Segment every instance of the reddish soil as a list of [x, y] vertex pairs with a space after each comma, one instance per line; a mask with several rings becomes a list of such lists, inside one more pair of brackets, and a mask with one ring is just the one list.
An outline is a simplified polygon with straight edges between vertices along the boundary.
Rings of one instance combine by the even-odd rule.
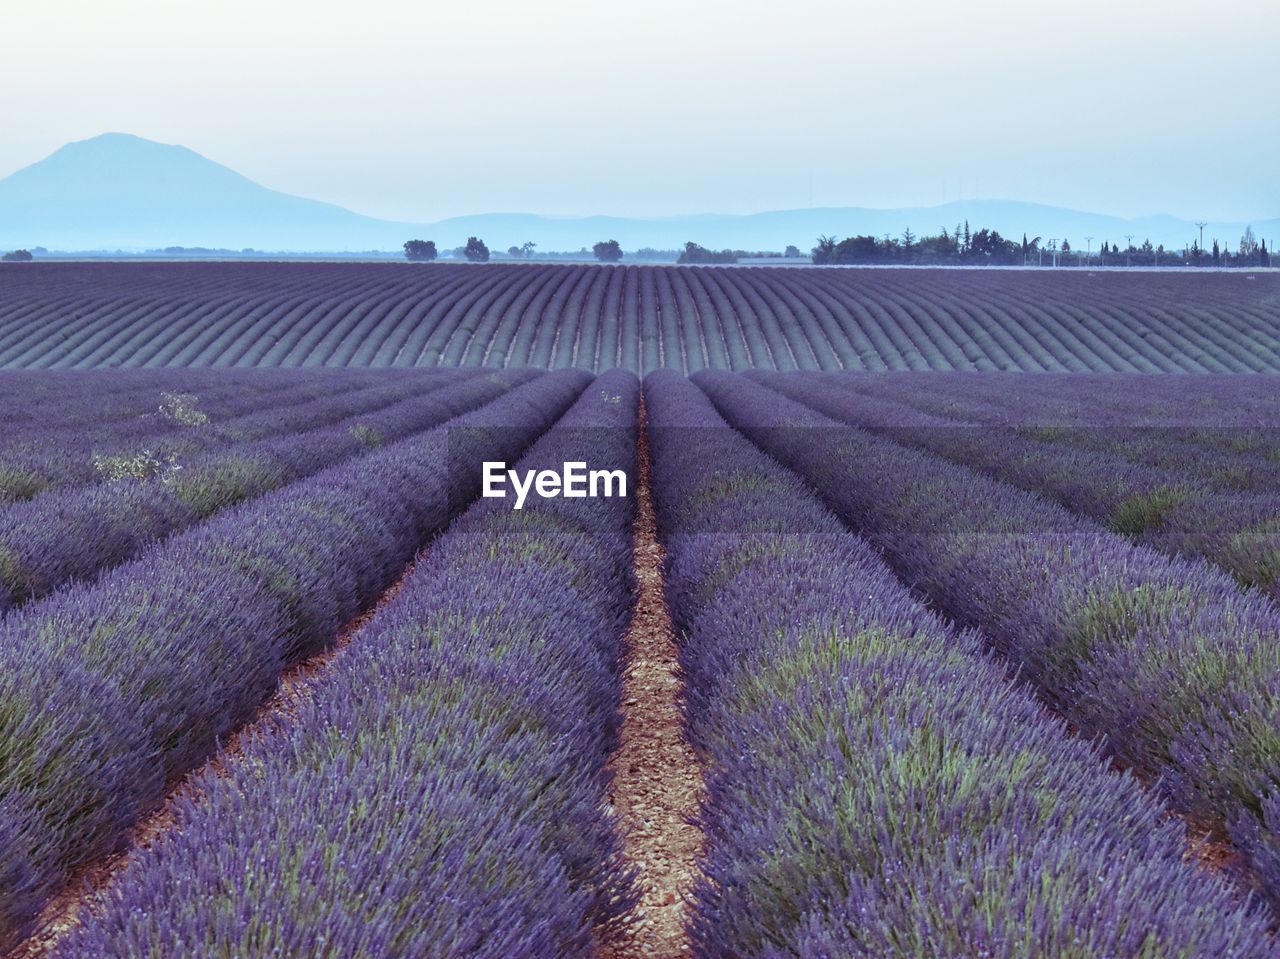
[[41, 914], [37, 933], [11, 951], [4, 959], [28, 959], [48, 955], [57, 943], [74, 925], [84, 909], [89, 908], [99, 894], [108, 888], [137, 854], [150, 848], [180, 826], [177, 814], [177, 802], [183, 797], [196, 797], [199, 793], [194, 784], [198, 776], [209, 770], [223, 776], [228, 764], [241, 757], [243, 745], [254, 732], [286, 719], [311, 695], [312, 687], [338, 653], [349, 644], [359, 632], [401, 589], [413, 572], [414, 565], [410, 564], [397, 582], [370, 608], [344, 626], [333, 646], [313, 657], [294, 664], [283, 673], [277, 691], [257, 709], [252, 717], [229, 736], [220, 749], [206, 764], [191, 771], [172, 784], [160, 808], [140, 821], [134, 829], [125, 849], [82, 870]]
[[643, 896], [621, 938], [600, 948], [601, 959], [629, 959], [690, 956], [690, 947], [684, 928], [688, 907], [686, 896], [697, 874], [696, 860], [702, 846], [701, 833], [688, 820], [696, 813], [703, 783], [698, 757], [682, 737], [681, 706], [684, 685], [678, 675], [676, 637], [663, 592], [664, 551], [658, 539], [651, 494], [644, 404], [640, 410], [635, 556], [638, 593], [633, 618], [625, 640], [628, 659], [623, 684], [624, 719], [618, 748], [611, 759], [614, 777], [610, 800], [620, 819], [627, 862], [638, 869]]
[[[1241, 855], [1229, 843], [1206, 836], [1197, 836], [1189, 832], [1187, 840], [1190, 857], [1202, 867], [1211, 871], [1230, 876], [1239, 872], [1241, 868]], [[1174, 818], [1183, 818], [1171, 813]]]

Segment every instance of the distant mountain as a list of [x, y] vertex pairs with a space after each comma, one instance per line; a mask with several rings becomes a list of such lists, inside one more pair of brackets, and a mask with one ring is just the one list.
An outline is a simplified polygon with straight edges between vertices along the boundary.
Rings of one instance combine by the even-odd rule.
[[172, 245], [279, 250], [341, 250], [396, 249], [404, 240], [406, 227], [358, 215], [339, 207], [270, 190], [186, 148], [161, 144], [126, 134], [112, 133], [65, 145], [45, 159], [0, 180], [0, 247], [35, 246], [64, 250], [138, 250]]
[[[494, 213], [451, 218], [431, 224], [402, 223], [363, 216], [337, 206], [270, 190], [186, 148], [161, 144], [126, 134], [112, 133], [68, 144], [46, 158], [0, 180], [0, 249], [41, 246], [56, 250], [142, 250], [174, 246], [281, 251], [347, 252], [397, 249], [412, 237], [434, 239], [443, 250], [463, 244], [469, 235], [480, 236], [496, 251], [531, 240], [543, 251], [578, 250], [606, 238], [617, 239], [626, 251], [647, 247], [674, 249], [691, 240], [712, 248], [779, 250], [791, 243], [806, 251], [818, 235], [899, 234], [909, 226], [918, 236], [952, 228], [967, 219], [973, 228], [992, 227], [1011, 238], [1070, 239], [1073, 248], [1082, 248], [1090, 235], [1095, 249], [1101, 241], [1123, 242], [1126, 234], [1179, 249], [1199, 235], [1196, 225], [1167, 216], [1125, 219], [1036, 204], [1001, 201], [964, 201], [926, 208], [888, 210], [856, 208], [801, 209], [742, 215], [709, 214], [671, 217], [554, 217], [517, 213]], [[1234, 249], [1245, 227], [1243, 223], [1210, 223], [1205, 229], [1206, 244], [1216, 237]], [[1256, 235], [1280, 242], [1280, 218], [1252, 224]]]

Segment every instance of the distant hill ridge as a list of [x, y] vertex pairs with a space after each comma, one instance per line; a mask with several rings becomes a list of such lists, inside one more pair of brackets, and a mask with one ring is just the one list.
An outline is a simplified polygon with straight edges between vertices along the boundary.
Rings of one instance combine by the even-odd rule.
[[[954, 202], [935, 207], [906, 209], [826, 208], [775, 211], [744, 215], [704, 214], [673, 217], [554, 217], [525, 213], [486, 213], [421, 224], [373, 219], [333, 205], [269, 189], [182, 146], [165, 145], [127, 134], [111, 133], [67, 144], [47, 157], [0, 180], [0, 249], [41, 247], [67, 251], [115, 250], [138, 251], [175, 246], [211, 248], [326, 252], [396, 250], [409, 238], [434, 239], [442, 250], [461, 245], [470, 234], [482, 237], [493, 250], [534, 240], [541, 250], [579, 250], [603, 239], [617, 239], [627, 251], [641, 248], [676, 249], [691, 240], [715, 249], [780, 250], [792, 243], [807, 252], [818, 235], [899, 235], [908, 226], [919, 236], [969, 220], [973, 227], [988, 226], [1015, 240], [1027, 235], [1069, 239], [1079, 247], [1086, 235], [1119, 243], [1127, 233], [1177, 250], [1199, 235], [1195, 225], [1166, 215], [1127, 219], [1029, 203], [990, 200]], [[1206, 244], [1215, 236], [1234, 249], [1246, 223], [1212, 223], [1205, 227]], [[1280, 240], [1279, 218], [1252, 223], [1256, 236]]]

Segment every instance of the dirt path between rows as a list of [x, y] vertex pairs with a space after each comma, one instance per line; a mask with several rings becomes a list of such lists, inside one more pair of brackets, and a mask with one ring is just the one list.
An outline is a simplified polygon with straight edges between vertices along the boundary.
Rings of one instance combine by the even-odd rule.
[[384, 593], [374, 605], [345, 626], [332, 646], [315, 656], [292, 665], [282, 674], [276, 692], [258, 707], [251, 718], [227, 737], [220, 750], [203, 765], [190, 771], [172, 785], [160, 807], [136, 825], [124, 850], [82, 870], [42, 912], [36, 933], [7, 954], [3, 959], [33, 959], [49, 955], [86, 909], [115, 881], [136, 855], [150, 848], [179, 827], [176, 813], [179, 800], [185, 797], [195, 798], [200, 794], [194, 784], [198, 777], [211, 769], [216, 775], [224, 775], [227, 763], [241, 756], [243, 745], [254, 732], [286, 719], [311, 696], [311, 691], [332, 661], [376, 614], [397, 595], [414, 572], [415, 564], [411, 563], [393, 586]]
[[651, 491], [646, 418], [642, 401], [640, 409], [637, 464], [635, 543], [637, 602], [625, 643], [627, 659], [622, 690], [624, 716], [619, 745], [610, 762], [614, 775], [610, 800], [620, 819], [626, 861], [637, 868], [643, 895], [623, 939], [601, 947], [601, 959], [639, 959], [643, 957], [685, 957], [691, 954], [684, 926], [688, 911], [686, 897], [696, 875], [696, 858], [702, 847], [701, 832], [687, 821], [696, 813], [703, 780], [698, 759], [681, 734], [682, 681], [677, 675], [677, 641], [663, 590], [664, 551], [658, 539]]

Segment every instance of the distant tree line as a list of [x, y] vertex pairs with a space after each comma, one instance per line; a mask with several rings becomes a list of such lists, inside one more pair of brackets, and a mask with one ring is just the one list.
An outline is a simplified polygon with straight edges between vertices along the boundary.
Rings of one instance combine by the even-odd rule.
[[[801, 252], [792, 244], [784, 252], [731, 250], [712, 251], [693, 242], [687, 242], [683, 251], [642, 248], [629, 255], [625, 254], [619, 242], [615, 238], [596, 242], [589, 251], [536, 253], [536, 242], [529, 241], [520, 246], [511, 245], [505, 252], [509, 259], [584, 259], [591, 255], [603, 263], [617, 263], [625, 258], [642, 262], [714, 263], [733, 263], [742, 258], [800, 258]], [[439, 255], [435, 241], [415, 239], [403, 243], [404, 257], [412, 262], [429, 262], [437, 259]], [[456, 259], [466, 259], [473, 262], [488, 262], [491, 253], [482, 239], [472, 236], [465, 246], [454, 248], [449, 254]]]
[[967, 221], [950, 231], [943, 227], [938, 235], [918, 237], [908, 228], [900, 237], [861, 235], [838, 241], [832, 236], [820, 236], [811, 254], [815, 265], [1032, 265], [1066, 267], [1083, 266], [1177, 266], [1270, 267], [1272, 257], [1265, 240], [1259, 242], [1248, 227], [1235, 252], [1225, 249], [1214, 239], [1211, 253], [1200, 249], [1197, 239], [1181, 250], [1168, 250], [1147, 240], [1137, 247], [1129, 239], [1125, 247], [1104, 239], [1097, 249], [1073, 247], [1069, 239], [1044, 241], [1042, 237], [1029, 238], [1024, 234], [1020, 243], [1002, 237], [997, 231], [983, 228], [974, 232]]
[[755, 260], [764, 259], [799, 258], [801, 254], [798, 248], [793, 245], [787, 246], [784, 252], [735, 250], [725, 249], [717, 251], [711, 250], [693, 242], [687, 242], [677, 258], [677, 262], [683, 264], [714, 264], [735, 263], [743, 259]]
[[[1233, 252], [1214, 240], [1211, 253], [1200, 249], [1196, 240], [1179, 252], [1152, 245], [1149, 239], [1138, 246], [1102, 241], [1097, 249], [1073, 247], [1069, 239], [1044, 241], [1040, 236], [1029, 238], [1025, 233], [1020, 242], [1005, 238], [995, 229], [983, 228], [974, 231], [966, 220], [951, 230], [943, 227], [937, 235], [916, 236], [908, 227], [899, 237], [857, 235], [838, 240], [832, 236], [820, 236], [811, 252], [812, 263], [820, 265], [1030, 265], [1064, 267], [1088, 266], [1202, 266], [1269, 267], [1273, 258], [1265, 240], [1258, 241], [1249, 227]], [[689, 240], [680, 252], [643, 248], [627, 257], [616, 239], [607, 239], [573, 253], [537, 253], [535, 241], [507, 248], [506, 256], [511, 259], [584, 259], [592, 255], [600, 262], [617, 263], [625, 258], [643, 262], [676, 262], [682, 264], [733, 264], [739, 261], [777, 258], [798, 259], [802, 253], [792, 244], [783, 252], [711, 249]], [[453, 258], [488, 263], [491, 253], [483, 240], [472, 235], [465, 244], [450, 251]], [[415, 239], [404, 243], [404, 255], [409, 261], [424, 262], [438, 259], [435, 241]], [[18, 254], [5, 254], [6, 261]]]
[[29, 251], [25, 249], [20, 249], [8, 252], [0, 256], [0, 261], [5, 262], [29, 262], [34, 259], [33, 254]]
[[952, 232], [943, 227], [938, 235], [917, 237], [908, 227], [900, 237], [861, 235], [848, 237], [838, 241], [832, 236], [820, 236], [812, 252], [813, 263], [821, 265], [915, 264], [922, 265], [947, 265], [951, 264], [998, 265], [1022, 264], [1031, 244], [1024, 238], [1022, 245], [1002, 237], [996, 230], [984, 228], [973, 232], [967, 221]]

